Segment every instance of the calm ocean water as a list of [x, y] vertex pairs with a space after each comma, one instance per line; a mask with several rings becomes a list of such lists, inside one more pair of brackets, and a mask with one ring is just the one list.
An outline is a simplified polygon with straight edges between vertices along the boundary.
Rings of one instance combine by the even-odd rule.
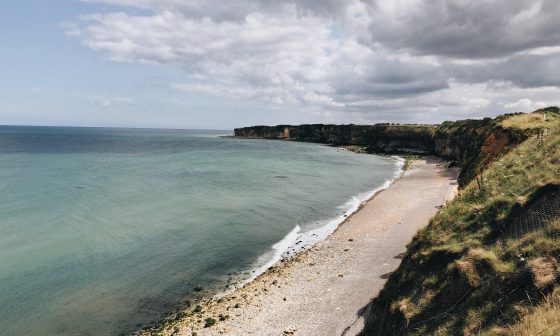
[[216, 136], [227, 132], [201, 131], [31, 127], [0, 127], [0, 335], [116, 335], [136, 330], [161, 317], [164, 312], [172, 310], [193, 293], [193, 286], [200, 284], [211, 291], [223, 290], [228, 273], [242, 272], [247, 278], [277, 259], [296, 240], [312, 241], [330, 231], [370, 193], [395, 175], [399, 161], [392, 158], [355, 154], [322, 145], [278, 141], [225, 139]]

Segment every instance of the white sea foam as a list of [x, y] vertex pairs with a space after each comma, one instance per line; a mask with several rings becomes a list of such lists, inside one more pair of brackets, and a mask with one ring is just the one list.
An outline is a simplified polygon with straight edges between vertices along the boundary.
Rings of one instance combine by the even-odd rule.
[[301, 226], [300, 228], [299, 224], [291, 231], [281, 240], [272, 246], [272, 251], [263, 255], [259, 258], [257, 262], [258, 268], [252, 271], [251, 276], [240, 284], [241, 286], [253, 280], [261, 274], [263, 273], [283, 258], [283, 256], [289, 248], [295, 244], [300, 236]]
[[259, 258], [256, 263], [257, 266], [252, 270], [250, 276], [231, 288], [232, 290], [236, 288], [241, 287], [255, 279], [284, 258], [290, 258], [301, 252], [310, 248], [330, 235], [351, 215], [360, 209], [359, 208], [378, 193], [390, 187], [398, 177], [402, 176], [405, 161], [402, 157], [394, 156], [396, 170], [394, 175], [391, 179], [384, 182], [383, 185], [368, 192], [362, 193], [352, 197], [346, 203], [336, 208], [340, 209], [340, 213], [336, 217], [326, 220], [320, 221], [316, 221], [313, 229], [303, 232], [299, 224], [281, 240], [272, 246], [272, 250]]
[[340, 214], [333, 218], [326, 220], [316, 222], [316, 228], [303, 232], [299, 234], [294, 244], [288, 247], [285, 252], [281, 255], [281, 258], [290, 257], [313, 246], [317, 243], [325, 239], [330, 235], [351, 215], [360, 209], [359, 208], [378, 193], [390, 187], [393, 182], [402, 174], [405, 160], [399, 157], [394, 157], [396, 160], [396, 170], [393, 178], [384, 182], [382, 186], [368, 192], [362, 193], [352, 197], [344, 204], [336, 208], [340, 209]]

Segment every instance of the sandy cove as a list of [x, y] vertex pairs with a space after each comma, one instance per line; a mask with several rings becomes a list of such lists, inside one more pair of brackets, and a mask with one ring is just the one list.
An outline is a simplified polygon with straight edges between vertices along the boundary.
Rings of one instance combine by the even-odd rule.
[[[281, 335], [355, 335], [362, 329], [364, 321], [362, 315], [371, 299], [377, 295], [390, 273], [397, 268], [408, 243], [419, 229], [425, 226], [438, 209], [455, 195], [457, 188], [455, 169], [446, 169], [436, 160], [417, 160], [395, 183], [369, 200], [361, 209], [351, 216], [328, 238], [287, 261], [279, 263], [252, 282], [218, 300], [212, 299], [203, 304], [200, 312], [190, 315], [170, 331], [178, 335]], [[215, 325], [204, 328], [206, 318], [216, 319]]]

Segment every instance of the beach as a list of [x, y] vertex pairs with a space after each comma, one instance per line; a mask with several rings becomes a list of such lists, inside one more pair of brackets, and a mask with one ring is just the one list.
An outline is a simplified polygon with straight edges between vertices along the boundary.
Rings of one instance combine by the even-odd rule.
[[407, 171], [390, 186], [373, 197], [351, 216], [331, 235], [311, 248], [277, 264], [245, 286], [223, 296], [214, 298], [186, 310], [186, 317], [169, 331], [178, 335], [297, 335], [356, 335], [363, 327], [363, 315], [371, 299], [375, 297], [389, 276], [398, 266], [408, 243], [419, 229], [427, 225], [431, 217], [449, 200], [453, 198], [457, 190], [457, 170], [445, 168], [440, 160], [422, 159], [415, 161]]

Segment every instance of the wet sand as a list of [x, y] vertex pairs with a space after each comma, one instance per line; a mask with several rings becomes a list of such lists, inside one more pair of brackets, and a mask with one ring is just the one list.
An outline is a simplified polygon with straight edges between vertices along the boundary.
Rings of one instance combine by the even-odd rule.
[[[201, 306], [201, 311], [189, 316], [175, 327], [168, 329], [178, 335], [288, 335], [355, 335], [362, 329], [364, 321], [362, 316], [370, 300], [377, 295], [391, 272], [397, 268], [408, 243], [419, 229], [425, 226], [438, 209], [455, 195], [457, 170], [444, 168], [438, 160], [417, 160], [395, 183], [369, 200], [360, 210], [351, 216], [328, 238], [287, 261], [281, 262], [250, 283], [219, 299], [211, 299]], [[212, 318], [217, 322], [212, 326], [204, 328], [206, 318]], [[193, 306], [187, 311], [192, 312]]]

